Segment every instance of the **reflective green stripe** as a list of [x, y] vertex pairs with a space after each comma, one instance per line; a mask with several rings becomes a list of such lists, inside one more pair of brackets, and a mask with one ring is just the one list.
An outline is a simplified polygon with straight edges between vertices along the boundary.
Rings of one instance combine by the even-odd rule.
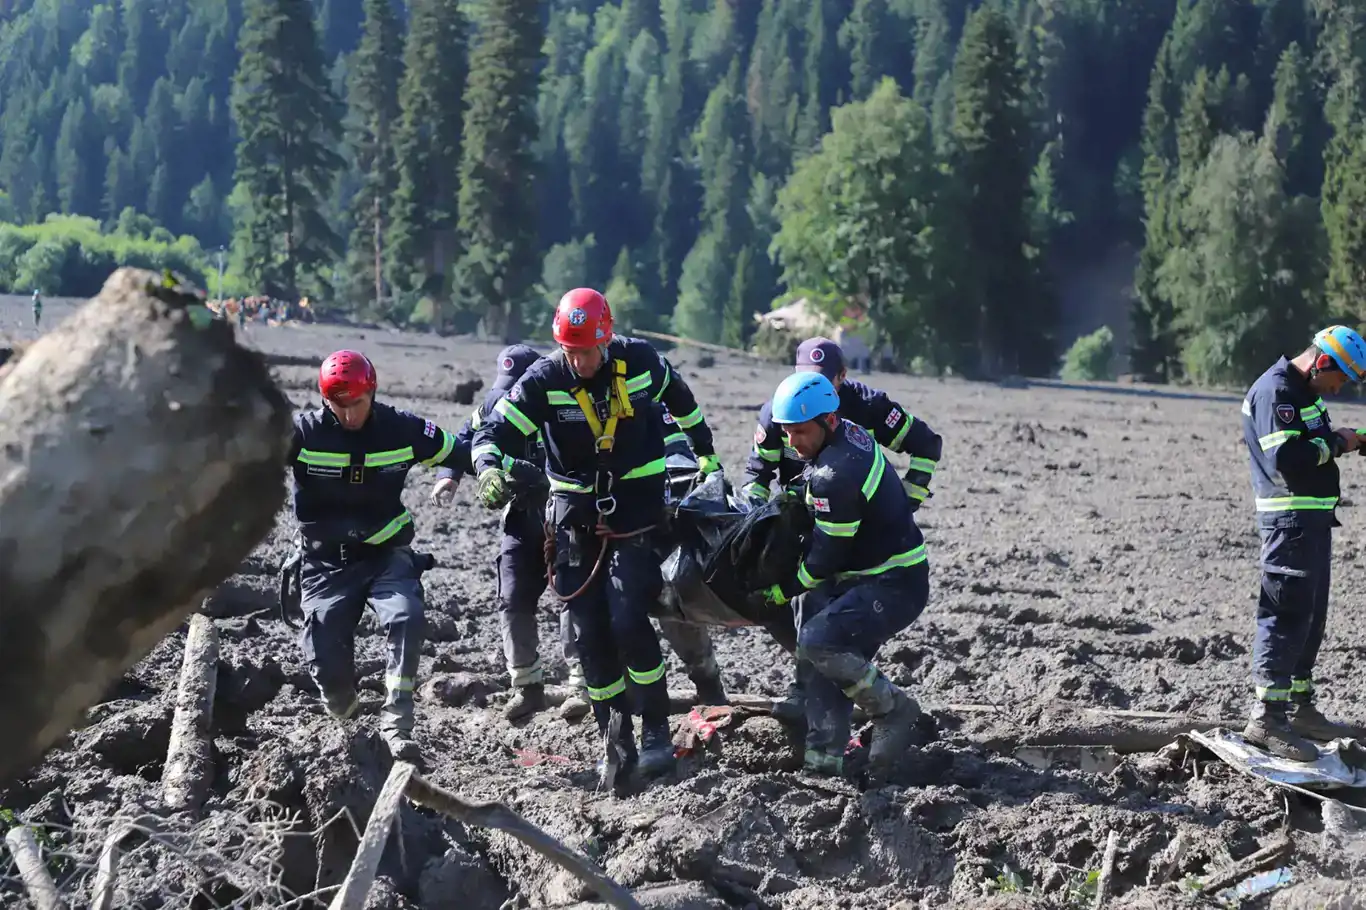
[[747, 496], [758, 498], [768, 501], [771, 496], [770, 488], [765, 484], [755, 481], [742, 488], [742, 493]]
[[652, 381], [651, 375], [649, 372], [630, 377], [626, 381], [626, 386], [628, 393], [642, 391], [648, 389]]
[[487, 454], [501, 459], [502, 455], [501, 451], [496, 444], [490, 443], [473, 447], [471, 451], [471, 458], [476, 461], [483, 455]]
[[677, 432], [666, 436], [664, 441], [666, 445], [683, 443], [685, 444], [689, 441], [685, 433]]
[[442, 446], [434, 456], [421, 462], [427, 466], [434, 466], [447, 458], [451, 453], [455, 447], [456, 439], [455, 435], [443, 429], [443, 437]]
[[840, 523], [824, 521], [817, 518], [816, 527], [832, 537], [852, 537], [856, 534], [861, 522], [860, 520]]
[[855, 577], [861, 577], [881, 574], [893, 568], [913, 566], [925, 561], [927, 557], [925, 545], [921, 544], [913, 549], [893, 556], [873, 567], [867, 569], [853, 570], [837, 573], [835, 577], [839, 580]]
[[1299, 410], [1300, 418], [1306, 421], [1306, 422], [1319, 416], [1322, 412], [1320, 406], [1316, 405], [1311, 405]]
[[646, 464], [630, 470], [620, 476], [620, 480], [626, 480], [637, 479], [664, 473], [666, 469], [666, 459], [662, 457]]
[[552, 405], [564, 405], [577, 406], [577, 402], [570, 393], [562, 391], [551, 390], [546, 392], [547, 402]]
[[648, 685], [657, 682], [665, 677], [666, 671], [666, 662], [662, 661], [657, 667], [649, 671], [639, 672], [628, 667], [628, 672], [632, 681], [639, 685]]
[[782, 456], [782, 449], [767, 449], [761, 448], [756, 445], [754, 451], [762, 460], [775, 463], [780, 461]]
[[1318, 448], [1320, 452], [1319, 458], [1317, 464], [1321, 466], [1326, 463], [1331, 459], [1331, 450], [1327, 441], [1322, 438], [1315, 438], [1311, 440]]
[[820, 584], [820, 580], [811, 575], [807, 569], [804, 560], [799, 566], [797, 577], [798, 581], [807, 589], [812, 589], [816, 587]]
[[937, 467], [937, 462], [933, 459], [913, 457], [909, 461], [908, 468], [912, 470], [916, 470], [932, 476]]
[[1314, 686], [1312, 680], [1308, 679], [1292, 679], [1290, 690], [1292, 694], [1306, 694], [1314, 692]]
[[301, 448], [297, 460], [302, 463], [318, 466], [339, 467], [345, 467], [350, 464], [350, 453], [341, 453], [309, 450]]
[[689, 429], [701, 423], [703, 419], [703, 415], [699, 406], [687, 415], [674, 415], [677, 425], [684, 430]]
[[1255, 502], [1257, 512], [1299, 511], [1304, 510], [1331, 510], [1337, 505], [1338, 497], [1326, 497], [1288, 496], [1271, 498], [1257, 498]]
[[1286, 701], [1290, 701], [1291, 689], [1276, 688], [1257, 686], [1256, 693], [1258, 700], [1267, 702]]
[[414, 678], [396, 675], [388, 675], [385, 677], [386, 687], [389, 692], [403, 692], [412, 691], [414, 687]]
[[411, 447], [405, 447], [400, 449], [369, 453], [365, 454], [364, 463], [365, 467], [381, 467], [412, 460], [415, 456]]
[[664, 376], [659, 389], [653, 397], [653, 400], [657, 402], [660, 401], [665, 390], [668, 386], [671, 379], [671, 371], [668, 366], [667, 362], [663, 362], [664, 370]]
[[895, 451], [899, 451], [902, 443], [907, 435], [910, 428], [915, 421], [915, 416], [906, 413], [906, 420], [900, 431], [896, 435], [891, 442], [890, 447]]
[[503, 416], [525, 435], [529, 436], [535, 434], [537, 427], [519, 409], [506, 398], [499, 400], [493, 409]]
[[875, 493], [884, 473], [886, 463], [879, 447], [874, 452], [874, 463], [865, 479], [861, 489], [862, 494], [866, 500], [870, 500]]
[[558, 492], [585, 493], [593, 493], [593, 487], [573, 482], [550, 478], [550, 490]]
[[852, 699], [871, 686], [876, 681], [878, 674], [877, 668], [870, 663], [867, 669], [859, 680], [853, 685], [843, 689], [843, 692]]
[[626, 691], [625, 678], [621, 677], [615, 681], [604, 687], [597, 687], [587, 686], [586, 689], [591, 700], [596, 701], [605, 701], [622, 694]]
[[406, 510], [388, 523], [380, 530], [362, 541], [367, 544], [379, 544], [391, 538], [404, 527], [412, 522], [412, 517]]
[[908, 484], [906, 488], [908, 495], [917, 500], [922, 501], [928, 497], [929, 493], [928, 488], [914, 484]]
[[1282, 444], [1290, 439], [1301, 435], [1300, 431], [1296, 430], [1286, 430], [1284, 431], [1279, 431], [1259, 437], [1258, 441], [1262, 451], [1265, 452]]

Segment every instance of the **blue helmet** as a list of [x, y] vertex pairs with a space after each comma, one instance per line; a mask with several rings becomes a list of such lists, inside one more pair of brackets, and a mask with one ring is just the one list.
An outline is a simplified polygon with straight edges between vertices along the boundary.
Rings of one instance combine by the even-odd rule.
[[1359, 333], [1352, 329], [1341, 325], [1333, 325], [1319, 331], [1314, 337], [1313, 342], [1316, 347], [1333, 359], [1341, 371], [1353, 381], [1361, 381], [1366, 373], [1366, 342]]
[[772, 407], [772, 419], [779, 424], [790, 424], [801, 423], [838, 410], [839, 396], [830, 380], [818, 372], [805, 371], [793, 373], [783, 380], [774, 395]]

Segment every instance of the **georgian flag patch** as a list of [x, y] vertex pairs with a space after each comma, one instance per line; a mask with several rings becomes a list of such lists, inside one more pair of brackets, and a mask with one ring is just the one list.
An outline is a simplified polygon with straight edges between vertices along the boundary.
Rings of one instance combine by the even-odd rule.
[[424, 427], [424, 435], [429, 438], [435, 438], [437, 428], [434, 422], [426, 419]]
[[901, 419], [901, 413], [898, 408], [893, 408], [886, 418], [885, 423], [888, 428], [894, 428], [899, 420]]
[[811, 504], [816, 511], [828, 513], [831, 511], [830, 503], [827, 498], [813, 497], [811, 500]]
[[1288, 425], [1292, 423], [1296, 415], [1296, 408], [1291, 404], [1276, 404], [1275, 409], [1276, 415], [1281, 422]]

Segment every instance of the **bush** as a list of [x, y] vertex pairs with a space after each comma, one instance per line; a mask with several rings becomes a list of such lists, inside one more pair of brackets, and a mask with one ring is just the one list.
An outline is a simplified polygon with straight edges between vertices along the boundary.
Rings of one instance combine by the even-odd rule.
[[796, 333], [776, 327], [771, 323], [766, 322], [761, 324], [750, 340], [752, 350], [766, 359], [787, 364], [795, 363], [796, 352], [803, 338]]
[[102, 232], [96, 220], [79, 216], [50, 215], [43, 223], [30, 225], [0, 224], [0, 286], [12, 293], [26, 294], [36, 289], [50, 296], [90, 297], [98, 293], [110, 274], [122, 265], [161, 271], [168, 268], [186, 277], [191, 283], [203, 288], [208, 267], [207, 259], [197, 240], [190, 237], [173, 238], [166, 230], [153, 227], [148, 234], [141, 234], [146, 225], [127, 217], [119, 220], [138, 233]]
[[1065, 354], [1061, 370], [1061, 378], [1068, 381], [1089, 381], [1112, 380], [1116, 379], [1114, 334], [1108, 326], [1103, 326], [1091, 334], [1078, 338]]

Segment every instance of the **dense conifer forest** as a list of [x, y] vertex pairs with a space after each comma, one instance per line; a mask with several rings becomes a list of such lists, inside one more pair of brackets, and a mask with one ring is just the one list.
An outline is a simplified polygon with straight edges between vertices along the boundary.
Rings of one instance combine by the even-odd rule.
[[[1329, 319], [1360, 323], [1366, 303], [1366, 7], [1346, 0], [242, 0], [3, 0], [0, 24], [0, 288], [86, 295], [120, 262], [184, 269], [217, 294], [221, 255], [225, 294], [266, 294], [406, 323], [510, 337], [543, 333], [549, 301], [574, 284], [606, 288], [623, 324], [733, 346], [752, 344], [756, 313], [798, 297], [867, 322], [903, 367], [968, 375], [1108, 375], [1121, 366], [1145, 380], [1229, 383], [1253, 376], [1291, 340]], [[1088, 280], [1107, 262], [1112, 280]]]

